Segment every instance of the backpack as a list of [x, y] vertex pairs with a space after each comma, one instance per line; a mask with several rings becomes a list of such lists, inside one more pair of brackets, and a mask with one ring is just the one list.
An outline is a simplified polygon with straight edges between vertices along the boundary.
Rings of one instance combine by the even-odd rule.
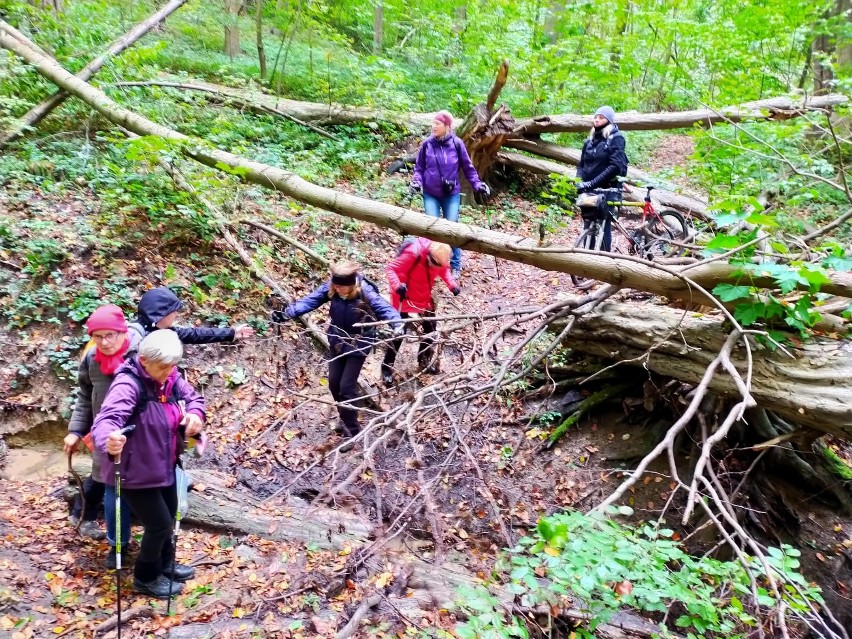
[[[626, 177], [628, 170], [628, 159], [625, 151], [624, 156], [624, 160], [618, 163], [618, 171], [617, 176], [622, 177]], [[614, 138], [619, 137], [624, 137], [620, 131], [616, 131], [615, 133], [605, 140], [605, 145], [604, 147], [608, 153], [609, 151], [610, 143]]]
[[[135, 416], [142, 412], [147, 404], [152, 401], [156, 402], [160, 402], [160, 398], [155, 395], [150, 393], [149, 390], [143, 382], [137, 371], [133, 368], [127, 368], [124, 372], [130, 376], [136, 383], [139, 394], [135, 407], [131, 416]], [[176, 404], [180, 401], [177, 394], [177, 383], [172, 385], [170, 396], [167, 399], [167, 403], [172, 403]]]
[[[399, 257], [403, 253], [405, 249], [412, 245], [416, 243], [417, 237], [410, 235], [406, 235], [403, 239], [399, 246], [397, 248], [395, 253], [395, 257]], [[417, 256], [419, 259], [419, 252]]]
[[418, 264], [422, 256], [419, 250], [419, 246], [417, 242], [418, 238], [414, 236], [408, 235], [403, 238], [403, 240], [397, 248], [395, 256], [398, 257], [410, 246], [414, 245], [415, 255], [415, 261], [413, 262], [406, 275], [406, 279], [404, 283], [407, 284], [410, 280], [411, 273]]

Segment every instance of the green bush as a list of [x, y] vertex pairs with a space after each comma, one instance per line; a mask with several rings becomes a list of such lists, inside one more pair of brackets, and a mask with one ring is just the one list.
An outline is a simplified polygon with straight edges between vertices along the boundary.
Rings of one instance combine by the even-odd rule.
[[[782, 585], [780, 593], [773, 593], [762, 562], [749, 557], [748, 570], [756, 577], [758, 602], [751, 601], [751, 583], [745, 567], [737, 562], [691, 557], [674, 538], [674, 532], [651, 524], [629, 527], [606, 518], [567, 511], [542, 519], [532, 533], [523, 539], [497, 563], [496, 572], [505, 592], [518, 597], [525, 608], [547, 603], [555, 611], [573, 606], [589, 616], [588, 624], [575, 630], [578, 639], [593, 639], [595, 627], [609, 620], [620, 608], [631, 608], [667, 621], [660, 629], [664, 637], [671, 625], [691, 639], [705, 638], [732, 639], [746, 637], [762, 615], [777, 605], [776, 597], [785, 601], [791, 617], [799, 613], [809, 614], [809, 603], [823, 603], [819, 589], [808, 584], [798, 571], [800, 551], [788, 546], [768, 549], [767, 560], [776, 582]], [[529, 637], [523, 618], [505, 612], [500, 601], [483, 586], [462, 591], [459, 606], [469, 619], [456, 627], [461, 639]]]

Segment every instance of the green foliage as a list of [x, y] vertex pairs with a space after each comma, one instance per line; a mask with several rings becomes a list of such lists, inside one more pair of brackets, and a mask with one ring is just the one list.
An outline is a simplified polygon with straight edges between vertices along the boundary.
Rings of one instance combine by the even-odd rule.
[[[508, 580], [502, 589], [518, 598], [525, 608], [547, 603], [554, 610], [569, 606], [569, 598], [579, 602], [579, 608], [590, 617], [587, 626], [575, 630], [577, 637], [592, 638], [596, 627], [610, 619], [623, 606], [651, 614], [664, 615], [680, 633], [687, 632], [689, 637], [723, 637], [730, 639], [746, 637], [759, 622], [760, 618], [776, 606], [776, 597], [789, 605], [791, 618], [797, 613], [807, 613], [810, 603], [822, 603], [819, 589], [809, 585], [799, 572], [799, 551], [788, 546], [768, 549], [767, 562], [774, 579], [783, 584], [778, 592], [772, 592], [764, 565], [754, 558], [748, 558], [748, 569], [758, 581], [758, 601], [753, 601], [749, 574], [741, 563], [690, 557], [674, 539], [674, 531], [647, 524], [636, 527], [625, 526], [606, 518], [566, 511], [543, 519], [529, 536], [525, 537], [497, 563], [497, 578]], [[529, 637], [523, 618], [506, 614], [500, 601], [483, 586], [461, 590], [459, 606], [469, 619], [457, 626], [459, 637]], [[661, 627], [661, 635], [666, 636], [666, 628]]]

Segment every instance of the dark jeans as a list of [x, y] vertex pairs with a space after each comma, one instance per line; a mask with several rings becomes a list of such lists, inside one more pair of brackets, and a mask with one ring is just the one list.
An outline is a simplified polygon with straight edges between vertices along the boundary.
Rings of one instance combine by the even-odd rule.
[[122, 496], [129, 504], [134, 514], [142, 523], [144, 530], [139, 553], [134, 570], [134, 577], [140, 581], [147, 583], [154, 580], [163, 573], [163, 569], [171, 565], [173, 554], [172, 540], [174, 519], [177, 511], [177, 496], [176, 483], [168, 487], [144, 489], [122, 489]]
[[95, 480], [90, 476], [83, 481], [83, 492], [85, 499], [85, 512], [83, 512], [81, 518], [82, 502], [79, 495], [75, 500], [72, 510], [72, 515], [79, 517], [84, 521], [96, 521], [100, 506], [104, 498], [105, 490], [105, 484]]
[[[601, 246], [594, 246], [595, 250], [604, 251], [611, 251], [611, 218], [608, 214], [603, 222], [604, 228]], [[584, 219], [583, 229], [588, 229], [592, 221]], [[592, 241], [596, 242], [598, 238], [593, 238]]]
[[[350, 401], [360, 396], [357, 381], [367, 356], [359, 355], [341, 355], [329, 361], [329, 389], [335, 401], [340, 402]], [[344, 425], [351, 436], [357, 434], [360, 430], [357, 407], [360, 403], [356, 401], [347, 406], [338, 406], [337, 410]]]
[[[460, 194], [437, 197], [424, 193], [423, 196], [425, 213], [430, 217], [443, 218], [452, 222], [458, 222], [460, 209]], [[462, 250], [458, 247], [453, 247], [452, 250], [450, 266], [452, 270], [461, 270], [462, 262]]]
[[[428, 318], [434, 318], [435, 313], [431, 311], [424, 311], [420, 313], [423, 335], [418, 348], [418, 365], [422, 368], [426, 368], [431, 363], [434, 356], [436, 338], [437, 322]], [[388, 342], [382, 365], [382, 373], [391, 372], [403, 338], [399, 337]], [[411, 330], [414, 323], [404, 323], [405, 331]], [[409, 313], [401, 312], [401, 318], [406, 319], [410, 317]]]

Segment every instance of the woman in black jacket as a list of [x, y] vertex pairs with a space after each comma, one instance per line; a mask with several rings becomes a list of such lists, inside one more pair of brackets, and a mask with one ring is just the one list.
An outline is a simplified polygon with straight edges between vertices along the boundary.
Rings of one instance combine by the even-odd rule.
[[[583, 146], [576, 176], [582, 181], [577, 186], [578, 194], [600, 188], [615, 188], [620, 186], [618, 178], [627, 174], [628, 159], [625, 152], [626, 142], [615, 122], [615, 112], [610, 106], [602, 106], [594, 113], [593, 126]], [[606, 217], [602, 250], [610, 251], [611, 237], [610, 217]], [[588, 228], [590, 221], [586, 220], [583, 228]]]
[[360, 265], [352, 261], [345, 261], [333, 265], [330, 270], [330, 278], [306, 297], [293, 302], [282, 311], [272, 311], [272, 323], [282, 323], [315, 310], [326, 303], [330, 303], [330, 322], [327, 333], [329, 342], [329, 366], [328, 387], [335, 401], [342, 424], [342, 435], [352, 437], [361, 432], [358, 411], [360, 393], [357, 381], [367, 356], [377, 341], [374, 328], [361, 328], [356, 324], [373, 322], [377, 320], [389, 322], [396, 337], [401, 336], [403, 331], [400, 315], [359, 272]]

